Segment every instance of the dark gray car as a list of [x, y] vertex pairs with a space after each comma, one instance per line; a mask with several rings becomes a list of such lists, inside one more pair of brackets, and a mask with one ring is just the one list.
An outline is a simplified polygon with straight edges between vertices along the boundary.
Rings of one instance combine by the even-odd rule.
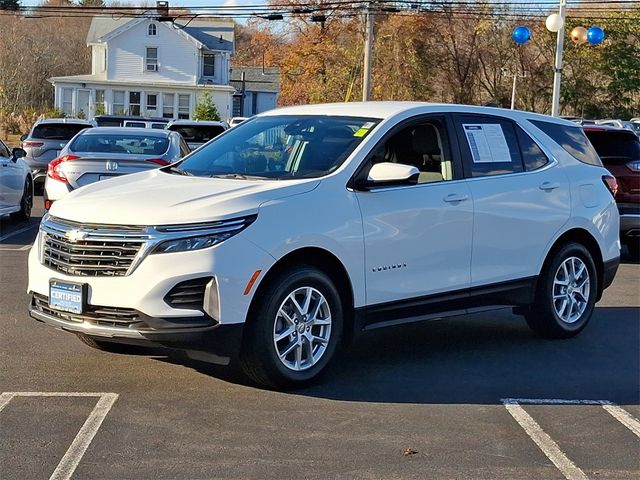
[[75, 136], [61, 151], [59, 157], [53, 160], [48, 167], [45, 185], [45, 208], [49, 208], [52, 202], [61, 198], [74, 189], [99, 181], [114, 177], [151, 169], [177, 161], [190, 151], [181, 135], [172, 131], [141, 128], [121, 127], [97, 127], [85, 130]]
[[80, 131], [95, 126], [92, 122], [80, 119], [57, 118], [55, 119], [46, 119], [36, 122], [29, 133], [21, 138], [22, 146], [26, 153], [24, 160], [31, 170], [36, 189], [44, 184], [48, 163], [57, 157], [68, 141], [72, 138]]

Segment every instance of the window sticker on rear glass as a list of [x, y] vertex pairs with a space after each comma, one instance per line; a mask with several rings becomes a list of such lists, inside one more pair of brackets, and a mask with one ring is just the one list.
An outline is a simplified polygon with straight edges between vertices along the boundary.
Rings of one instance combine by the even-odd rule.
[[359, 129], [352, 135], [355, 137], [364, 137], [375, 124], [374, 122], [367, 122]]
[[512, 161], [508, 146], [502, 128], [500, 124], [463, 124], [463, 128], [471, 151], [472, 157], [474, 163], [511, 163]]

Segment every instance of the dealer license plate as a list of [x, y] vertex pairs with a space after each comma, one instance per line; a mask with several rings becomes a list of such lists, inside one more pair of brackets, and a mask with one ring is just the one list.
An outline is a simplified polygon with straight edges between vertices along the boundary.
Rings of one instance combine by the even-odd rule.
[[50, 280], [49, 297], [49, 306], [54, 309], [71, 313], [80, 314], [83, 312], [84, 298], [84, 289], [82, 284], [69, 283], [56, 280]]

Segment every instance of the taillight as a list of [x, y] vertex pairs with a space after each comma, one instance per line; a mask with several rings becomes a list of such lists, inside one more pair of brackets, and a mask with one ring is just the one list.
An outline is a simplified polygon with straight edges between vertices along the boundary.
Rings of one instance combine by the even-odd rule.
[[45, 210], [49, 210], [51, 207], [53, 203], [53, 201], [48, 199], [44, 201], [44, 206]]
[[26, 142], [22, 142], [22, 148], [34, 148], [41, 147], [45, 144], [42, 142], [38, 142], [28, 141], [24, 141]]
[[73, 160], [81, 158], [74, 155], [64, 155], [53, 160], [48, 164], [47, 171], [47, 176], [53, 179], [66, 183], [68, 182], [68, 180], [60, 168], [62, 163], [68, 161]]
[[614, 198], [618, 191], [618, 184], [616, 178], [612, 176], [608, 175], [603, 175], [602, 179], [604, 183], [613, 196], [614, 196]]
[[636, 161], [633, 161], [626, 164], [626, 165], [631, 171], [636, 172], [640, 172], [640, 160]]
[[150, 159], [146, 160], [146, 161], [157, 164], [163, 166], [169, 165], [171, 163], [161, 158], [157, 158], [155, 159]]

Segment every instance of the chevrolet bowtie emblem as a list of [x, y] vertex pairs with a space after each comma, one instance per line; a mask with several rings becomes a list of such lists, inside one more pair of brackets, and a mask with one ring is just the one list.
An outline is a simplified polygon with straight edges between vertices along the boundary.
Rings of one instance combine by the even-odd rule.
[[78, 241], [84, 240], [87, 236], [87, 232], [82, 231], [74, 229], [75, 230], [70, 230], [66, 232], [65, 232], [64, 236], [71, 242], [74, 243]]

